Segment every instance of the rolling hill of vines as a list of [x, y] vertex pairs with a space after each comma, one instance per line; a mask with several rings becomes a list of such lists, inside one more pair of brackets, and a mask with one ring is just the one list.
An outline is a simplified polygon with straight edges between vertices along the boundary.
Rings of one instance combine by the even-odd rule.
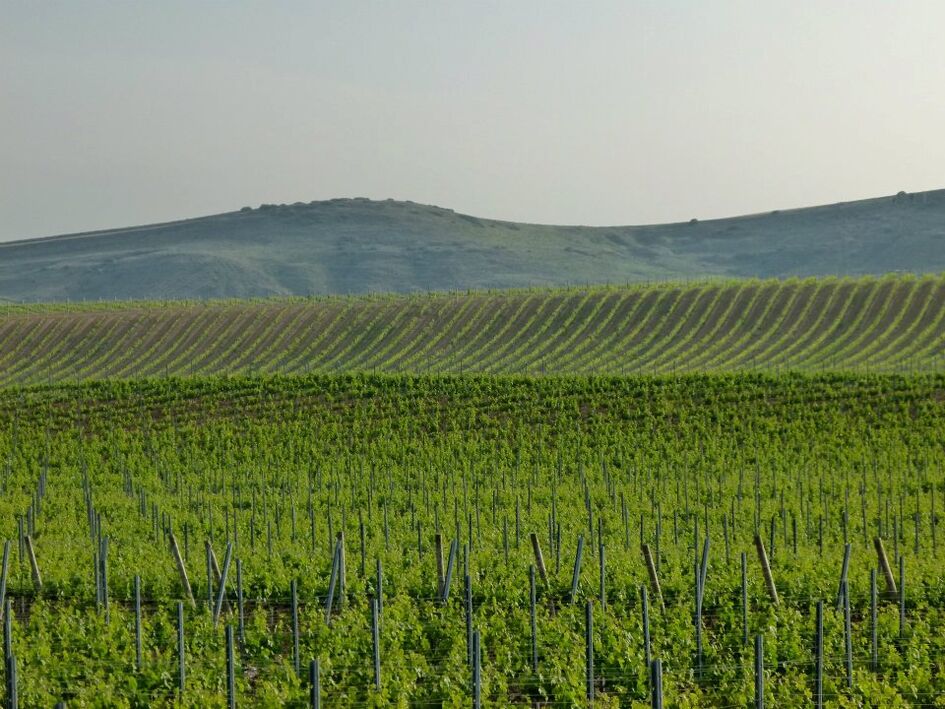
[[552, 374], [646, 374], [776, 369], [903, 372], [941, 369], [945, 342], [945, 276], [890, 276], [882, 277], [726, 281], [610, 287], [281, 300], [0, 307], [0, 385], [79, 380], [247, 373], [368, 372]]

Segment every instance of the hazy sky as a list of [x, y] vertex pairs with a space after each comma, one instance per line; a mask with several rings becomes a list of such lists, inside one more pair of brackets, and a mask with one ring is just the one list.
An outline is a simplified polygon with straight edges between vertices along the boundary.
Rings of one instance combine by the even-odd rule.
[[65, 1], [1, 0], [0, 5], [0, 240], [151, 222], [224, 211], [247, 205], [348, 196], [413, 199], [487, 217], [553, 223], [630, 224], [710, 217], [945, 187], [945, 1], [616, 0], [612, 1], [381, 2]]

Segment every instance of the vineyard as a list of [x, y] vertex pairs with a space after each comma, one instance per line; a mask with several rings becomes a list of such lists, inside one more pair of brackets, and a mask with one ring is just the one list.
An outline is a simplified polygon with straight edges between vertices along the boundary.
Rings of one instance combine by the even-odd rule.
[[147, 303], [19, 306], [0, 306], [0, 385], [72, 381], [228, 374], [324, 373], [343, 372], [544, 374], [668, 374], [694, 372], [790, 370], [910, 373], [941, 370], [945, 336], [945, 276], [724, 281], [639, 286], [250, 301], [180, 304]]
[[[942, 279], [723, 284], [719, 285], [247, 305], [233, 326], [234, 305], [12, 312], [3, 321], [6, 381], [100, 375], [112, 380], [0, 388], [0, 539], [7, 539], [0, 582], [7, 701], [19, 706], [101, 706], [550, 707], [945, 706], [945, 587], [940, 520], [944, 489], [945, 375], [935, 374], [752, 372], [622, 377], [348, 374], [119, 379], [137, 373], [237, 371], [351, 368], [440, 369], [532, 370], [542, 361], [575, 371], [747, 368], [776, 363], [930, 367], [941, 350]], [[33, 358], [19, 356], [12, 331], [30, 332]], [[142, 322], [148, 331], [137, 350], [127, 350]]]

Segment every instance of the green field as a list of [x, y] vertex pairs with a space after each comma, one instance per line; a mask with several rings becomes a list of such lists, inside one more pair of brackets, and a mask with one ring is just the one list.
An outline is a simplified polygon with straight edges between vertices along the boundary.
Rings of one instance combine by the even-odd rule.
[[[0, 539], [9, 543], [0, 583], [7, 660], [2, 668], [8, 700], [15, 685], [19, 706], [122, 707], [311, 706], [310, 662], [318, 661], [321, 706], [423, 707], [586, 706], [651, 707], [653, 661], [659, 660], [665, 707], [754, 707], [759, 676], [768, 707], [814, 706], [818, 674], [826, 706], [926, 707], [945, 702], [945, 592], [939, 523], [945, 490], [945, 276], [698, 281], [610, 287], [201, 302], [0, 305]], [[815, 651], [817, 602], [823, 601], [823, 651]], [[773, 594], [763, 576], [760, 543], [771, 565]], [[876, 539], [884, 545], [890, 579], [881, 568]], [[653, 557], [655, 580], [647, 573], [643, 544]]]
[[[0, 389], [0, 536], [11, 540], [7, 586], [20, 706], [226, 706], [226, 625], [235, 630], [233, 685], [240, 706], [309, 706], [308, 666], [319, 659], [322, 706], [471, 706], [473, 686], [466, 627], [479, 632], [483, 706], [584, 706], [590, 685], [596, 706], [651, 706], [640, 592], [648, 587], [651, 656], [661, 661], [665, 706], [750, 706], [755, 699], [754, 638], [762, 634], [766, 706], [812, 706], [816, 673], [815, 606], [824, 600], [823, 689], [828, 706], [935, 706], [945, 694], [945, 584], [941, 570], [945, 397], [943, 375], [793, 374], [741, 373], [631, 378], [350, 375], [159, 379]], [[884, 538], [899, 594], [889, 596], [881, 573], [875, 625], [870, 612], [870, 571], [878, 566], [872, 538]], [[209, 541], [222, 567], [227, 543], [234, 551], [217, 626], [208, 602], [220, 585], [208, 564], [204, 544]], [[534, 649], [530, 619], [529, 570], [535, 563], [530, 534], [540, 543], [548, 578], [536, 582]], [[456, 542], [448, 593], [440, 595], [435, 549], [437, 532], [447, 553]], [[849, 544], [849, 654], [838, 592], [845, 541]], [[377, 593], [377, 563], [384, 569], [378, 628], [380, 679], [375, 679], [371, 599]], [[753, 541], [757, 531], [768, 550], [779, 603], [767, 593]], [[196, 603], [188, 603], [168, 545], [172, 532], [181, 547]], [[641, 541], [655, 553], [664, 605], [660, 604], [644, 569]], [[176, 605], [183, 599], [186, 679], [180, 692]], [[135, 658], [134, 576], [142, 580], [141, 662]], [[345, 554], [328, 621], [326, 604], [339, 533]], [[698, 624], [694, 571], [708, 545]], [[592, 616], [593, 667], [588, 684], [586, 640], [588, 606]], [[42, 586], [31, 573], [26, 535], [30, 535]], [[741, 557], [747, 561], [746, 607], [742, 602]], [[584, 549], [571, 596], [577, 545]], [[473, 609], [467, 627], [466, 575]]]
[[251, 301], [22, 306], [0, 306], [0, 384], [223, 374], [373, 372], [534, 374], [654, 374], [755, 370], [898, 372], [942, 371], [945, 351], [945, 277], [885, 277], [725, 281], [612, 287]]

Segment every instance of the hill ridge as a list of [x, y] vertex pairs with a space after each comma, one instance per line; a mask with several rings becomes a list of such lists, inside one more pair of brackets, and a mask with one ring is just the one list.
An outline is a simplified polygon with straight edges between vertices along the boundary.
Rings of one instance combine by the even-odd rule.
[[28, 302], [85, 300], [246, 298], [279, 295], [339, 294], [559, 286], [580, 283], [621, 283], [712, 276], [726, 278], [884, 274], [891, 271], [924, 273], [945, 271], [945, 189], [719, 219], [640, 226], [574, 226], [531, 224], [481, 218], [411, 201], [338, 199], [262, 207], [174, 221], [0, 243], [0, 299]]

